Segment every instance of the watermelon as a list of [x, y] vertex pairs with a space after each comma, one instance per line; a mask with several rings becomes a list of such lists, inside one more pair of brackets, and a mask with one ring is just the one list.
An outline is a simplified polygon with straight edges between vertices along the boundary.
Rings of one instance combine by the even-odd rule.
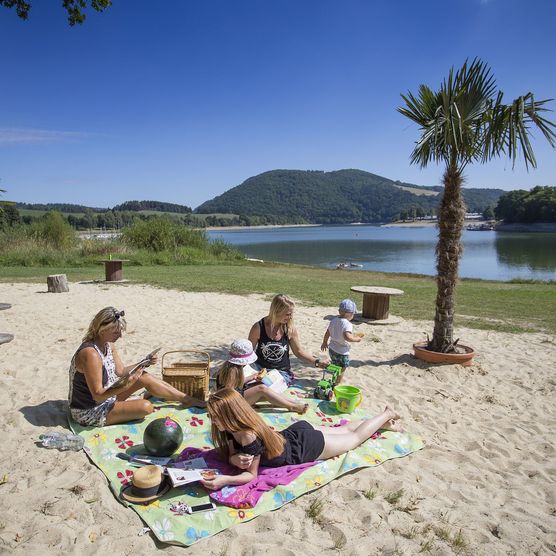
[[183, 431], [180, 425], [175, 421], [169, 418], [159, 418], [151, 422], [145, 429], [143, 439], [144, 446], [148, 453], [154, 456], [163, 457], [172, 455], [181, 445], [183, 438]]

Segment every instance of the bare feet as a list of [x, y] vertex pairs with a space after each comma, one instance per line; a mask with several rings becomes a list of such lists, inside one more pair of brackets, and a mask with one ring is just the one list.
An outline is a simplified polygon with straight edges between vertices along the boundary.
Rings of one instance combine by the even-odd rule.
[[386, 406], [384, 410], [384, 414], [385, 412], [388, 416], [389, 420], [396, 420], [400, 418], [400, 415], [393, 409], [389, 406]]
[[292, 409], [294, 411], [301, 415], [304, 414], [308, 411], [309, 405], [308, 403], [302, 403], [300, 404], [295, 404]]
[[387, 430], [398, 432], [404, 432], [404, 428], [401, 424], [397, 422], [400, 416], [395, 410], [388, 406], [386, 406], [384, 412], [389, 417], [387, 421], [383, 424], [381, 428]]
[[382, 429], [397, 432], [405, 432], [405, 430], [403, 426], [397, 421], [393, 419], [390, 420], [381, 426]]

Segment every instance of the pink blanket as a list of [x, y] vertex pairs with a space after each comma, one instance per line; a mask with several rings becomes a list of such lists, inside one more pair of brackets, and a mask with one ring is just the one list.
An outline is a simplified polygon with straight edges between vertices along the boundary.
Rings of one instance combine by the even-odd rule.
[[[290, 483], [308, 468], [313, 466], [318, 462], [310, 462], [304, 464], [283, 466], [274, 468], [266, 467], [259, 467], [258, 476], [250, 482], [243, 485], [226, 487], [209, 493], [210, 497], [219, 503], [239, 509], [252, 508], [256, 505], [263, 493], [269, 491], [279, 485], [286, 485]], [[218, 469], [222, 474], [235, 475], [241, 471], [222, 460], [215, 449], [206, 451], [191, 447], [185, 449], [178, 457], [177, 461], [187, 460], [196, 457], [203, 457], [210, 468]]]

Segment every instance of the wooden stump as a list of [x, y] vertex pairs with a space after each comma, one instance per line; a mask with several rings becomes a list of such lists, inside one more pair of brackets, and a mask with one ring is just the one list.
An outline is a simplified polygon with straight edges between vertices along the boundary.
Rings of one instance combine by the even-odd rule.
[[389, 313], [389, 295], [371, 294], [364, 294], [363, 299], [363, 308], [362, 312], [364, 317], [367, 318], [378, 320], [388, 319]]
[[57, 293], [66, 292], [70, 291], [69, 290], [67, 278], [65, 274], [60, 274], [56, 275], [51, 275], [47, 277], [48, 292]]

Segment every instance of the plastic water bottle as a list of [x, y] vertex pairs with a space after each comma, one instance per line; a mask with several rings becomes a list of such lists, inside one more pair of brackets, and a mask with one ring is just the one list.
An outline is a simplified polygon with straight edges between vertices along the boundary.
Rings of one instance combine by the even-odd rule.
[[40, 439], [43, 446], [50, 449], [56, 448], [63, 451], [67, 450], [78, 451], [82, 449], [84, 445], [84, 440], [81, 436], [70, 433], [61, 433], [57, 431], [52, 431], [52, 432], [41, 435]]

